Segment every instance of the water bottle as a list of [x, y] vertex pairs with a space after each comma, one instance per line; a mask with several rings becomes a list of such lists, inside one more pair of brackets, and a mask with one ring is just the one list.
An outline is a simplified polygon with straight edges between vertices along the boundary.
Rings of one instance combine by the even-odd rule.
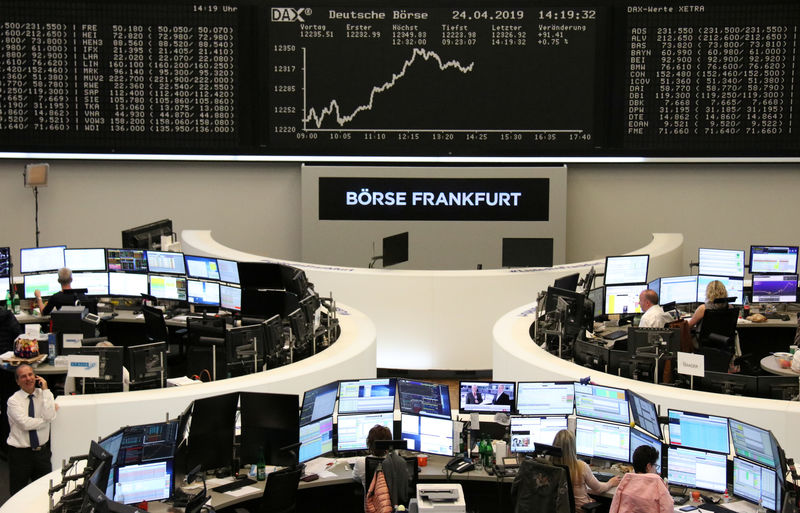
[[20, 314], [21, 310], [20, 309], [20, 301], [19, 294], [14, 293], [12, 300], [13, 313], [16, 315], [16, 314]]
[[266, 479], [265, 460], [263, 449], [259, 451], [259, 455], [257, 465], [257, 481], [263, 481]]
[[7, 289], [6, 300], [6, 308], [9, 312], [13, 312], [13, 307], [10, 292], [10, 287], [8, 291]]
[[491, 468], [493, 464], [493, 448], [491, 442], [491, 440], [487, 440], [486, 447], [485, 458], [485, 462], [484, 464], [485, 468]]

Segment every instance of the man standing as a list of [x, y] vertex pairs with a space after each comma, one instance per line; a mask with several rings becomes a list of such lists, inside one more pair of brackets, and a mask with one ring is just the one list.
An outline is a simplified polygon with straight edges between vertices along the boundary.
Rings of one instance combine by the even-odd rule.
[[659, 297], [657, 293], [650, 289], [640, 292], [639, 301], [641, 308], [644, 313], [639, 323], [639, 327], [652, 328], [663, 328], [665, 324], [674, 320], [669, 314], [665, 313], [659, 304]]
[[35, 374], [31, 365], [21, 364], [15, 371], [16, 384], [21, 388], [8, 399], [8, 414], [10, 433], [7, 441], [9, 446], [9, 471], [10, 493], [12, 496], [30, 482], [51, 472], [51, 454], [49, 442], [50, 424], [56, 417], [56, 407], [54, 397], [45, 380]]

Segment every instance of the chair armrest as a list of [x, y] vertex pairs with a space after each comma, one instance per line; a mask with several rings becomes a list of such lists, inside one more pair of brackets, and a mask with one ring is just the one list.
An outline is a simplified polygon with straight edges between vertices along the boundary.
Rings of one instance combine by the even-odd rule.
[[586, 513], [593, 512], [597, 512], [605, 510], [607, 511], [609, 505], [599, 502], [591, 502], [581, 506], [582, 510]]

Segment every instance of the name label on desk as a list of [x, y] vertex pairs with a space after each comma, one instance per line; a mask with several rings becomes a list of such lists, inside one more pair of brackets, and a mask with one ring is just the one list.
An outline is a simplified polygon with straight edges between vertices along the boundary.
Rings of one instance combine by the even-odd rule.
[[67, 376], [72, 377], [99, 378], [99, 355], [68, 355]]
[[678, 363], [677, 372], [680, 374], [695, 376], [704, 377], [704, 355], [700, 354], [687, 353], [683, 352], [678, 352], [678, 357], [677, 361]]

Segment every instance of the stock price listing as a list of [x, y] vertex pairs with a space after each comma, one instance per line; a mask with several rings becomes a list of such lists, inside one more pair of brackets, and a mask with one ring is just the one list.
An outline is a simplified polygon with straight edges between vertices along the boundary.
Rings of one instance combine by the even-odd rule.
[[265, 143], [278, 152], [293, 154], [386, 155], [469, 155], [480, 154], [519, 155], [586, 150], [595, 146], [598, 27], [607, 13], [596, 9], [496, 7], [490, 8], [426, 8], [422, 9], [319, 7], [270, 8], [268, 27], [268, 134]]

